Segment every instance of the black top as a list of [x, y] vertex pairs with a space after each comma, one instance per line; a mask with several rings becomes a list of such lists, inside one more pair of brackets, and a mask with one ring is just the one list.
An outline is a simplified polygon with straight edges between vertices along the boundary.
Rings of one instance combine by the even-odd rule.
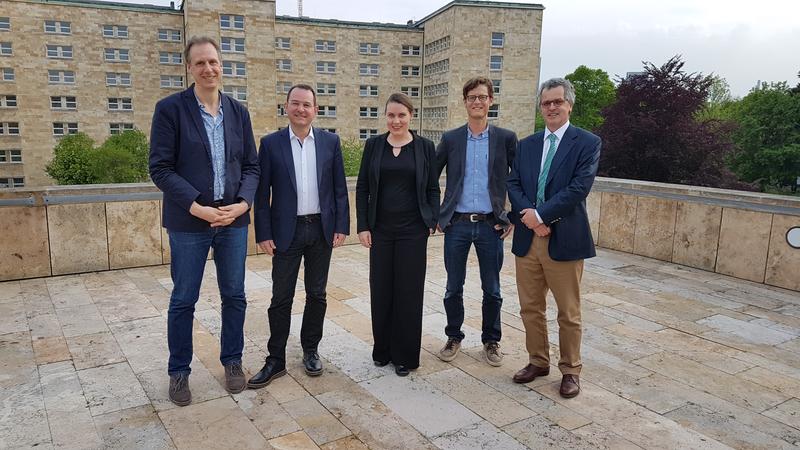
[[413, 141], [403, 146], [398, 156], [394, 155], [393, 146], [387, 142], [382, 151], [384, 152], [380, 165], [380, 177], [378, 189], [377, 216], [377, 228], [381, 231], [394, 234], [401, 233], [417, 232], [426, 228], [419, 210], [417, 199], [416, 174]]

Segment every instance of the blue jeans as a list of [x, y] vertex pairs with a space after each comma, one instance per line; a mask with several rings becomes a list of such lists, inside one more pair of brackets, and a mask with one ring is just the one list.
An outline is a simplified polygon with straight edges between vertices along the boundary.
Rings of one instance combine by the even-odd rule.
[[169, 353], [168, 374], [191, 373], [190, 365], [193, 353], [192, 334], [195, 305], [198, 299], [206, 261], [210, 247], [214, 249], [214, 258], [222, 305], [221, 312], [222, 327], [220, 361], [225, 365], [241, 362], [244, 343], [243, 328], [247, 303], [244, 290], [245, 262], [247, 251], [247, 227], [217, 227], [201, 233], [168, 231], [171, 253], [171, 276], [174, 285], [170, 300], [167, 323]]
[[464, 319], [463, 290], [466, 273], [466, 265], [471, 245], [474, 245], [479, 264], [482, 292], [482, 343], [499, 342], [501, 338], [501, 327], [500, 312], [502, 304], [500, 289], [499, 275], [503, 262], [503, 242], [500, 238], [501, 232], [497, 230], [488, 222], [474, 222], [460, 221], [454, 223], [445, 229], [444, 257], [447, 274], [447, 281], [444, 305], [447, 317], [446, 335], [459, 341], [465, 336], [461, 329]]

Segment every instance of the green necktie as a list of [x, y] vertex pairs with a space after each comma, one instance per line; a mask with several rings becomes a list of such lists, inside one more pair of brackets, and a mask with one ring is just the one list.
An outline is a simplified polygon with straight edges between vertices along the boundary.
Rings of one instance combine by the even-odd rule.
[[551, 133], [548, 137], [550, 144], [546, 158], [540, 172], [538, 180], [537, 199], [537, 207], [545, 202], [545, 188], [551, 163], [556, 152], [556, 146], [557, 136]]

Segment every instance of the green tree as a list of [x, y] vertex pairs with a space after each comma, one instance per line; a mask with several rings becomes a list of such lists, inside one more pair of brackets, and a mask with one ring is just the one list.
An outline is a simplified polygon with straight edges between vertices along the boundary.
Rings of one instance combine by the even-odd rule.
[[695, 115], [698, 120], [710, 120], [714, 119], [721, 120], [730, 120], [732, 106], [736, 101], [731, 94], [729, 85], [725, 79], [718, 75], [711, 75], [711, 85], [709, 86], [708, 93], [704, 107]]
[[[576, 96], [576, 100], [571, 114], [570, 121], [573, 125], [592, 131], [596, 130], [603, 122], [602, 109], [613, 103], [616, 97], [616, 89], [607, 72], [600, 69], [594, 69], [581, 65], [572, 72], [564, 77], [574, 85]], [[536, 116], [536, 130], [544, 129], [544, 120], [540, 113]]]
[[148, 160], [149, 148], [146, 137], [140, 130], [134, 130], [111, 136], [99, 147], [95, 148], [93, 140], [83, 133], [63, 137], [54, 149], [54, 158], [46, 168], [46, 172], [61, 185], [141, 182], [148, 180]]
[[94, 182], [94, 177], [90, 167], [94, 144], [94, 142], [89, 136], [81, 132], [76, 134], [66, 136], [60, 139], [54, 149], [54, 157], [46, 167], [46, 173], [55, 180], [59, 184], [65, 185], [80, 184], [90, 184]]
[[734, 134], [736, 149], [730, 160], [731, 167], [742, 180], [759, 183], [762, 188], [788, 186], [794, 185], [800, 173], [800, 93], [794, 93], [786, 82], [778, 83], [762, 83], [732, 107], [732, 117], [740, 126]]
[[363, 143], [356, 139], [351, 138], [341, 140], [341, 147], [343, 156], [345, 175], [349, 177], [357, 176], [360, 168], [361, 159], [363, 152]]

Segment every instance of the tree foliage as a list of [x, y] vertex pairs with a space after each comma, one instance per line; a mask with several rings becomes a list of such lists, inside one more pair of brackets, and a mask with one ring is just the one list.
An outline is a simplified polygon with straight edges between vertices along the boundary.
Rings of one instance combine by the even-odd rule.
[[[604, 121], [601, 110], [613, 102], [616, 95], [615, 87], [608, 74], [601, 69], [593, 69], [581, 64], [575, 71], [565, 76], [574, 86], [576, 94], [576, 100], [570, 118], [571, 124], [592, 131], [597, 129]], [[539, 130], [544, 128], [544, 120], [541, 114], [537, 114], [535, 128]]]
[[734, 149], [730, 136], [735, 126], [733, 122], [716, 119], [697, 120], [696, 115], [705, 105], [711, 87], [714, 81], [713, 77], [684, 71], [684, 63], [678, 55], [659, 67], [645, 61], [643, 73], [619, 80], [616, 102], [603, 110], [605, 121], [597, 131], [603, 140], [599, 174], [604, 176], [704, 186], [744, 189], [751, 187], [739, 182], [725, 165], [725, 159]]
[[357, 139], [351, 138], [349, 139], [342, 139], [341, 144], [345, 173], [347, 177], [357, 176], [360, 168], [360, 165], [363, 152], [363, 143]]
[[111, 136], [99, 147], [95, 148], [93, 140], [83, 132], [63, 137], [54, 148], [54, 157], [46, 168], [47, 174], [62, 185], [142, 182], [148, 180], [148, 161], [149, 147], [146, 136], [138, 129]]

